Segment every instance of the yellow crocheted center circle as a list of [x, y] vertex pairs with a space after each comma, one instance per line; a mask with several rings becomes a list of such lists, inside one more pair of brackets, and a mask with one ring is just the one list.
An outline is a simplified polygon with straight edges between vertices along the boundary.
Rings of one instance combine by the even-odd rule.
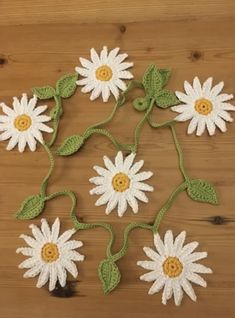
[[198, 100], [195, 103], [195, 110], [200, 114], [204, 115], [208, 115], [213, 109], [213, 104], [208, 99], [202, 98]]
[[41, 254], [42, 258], [45, 262], [50, 263], [56, 261], [59, 257], [59, 251], [57, 245], [53, 243], [46, 243], [42, 248]]
[[177, 257], [169, 257], [164, 261], [163, 266], [163, 270], [164, 272], [168, 277], [173, 278], [178, 277], [181, 273], [183, 269], [183, 265], [182, 264]]
[[25, 114], [21, 114], [23, 115], [20, 115], [15, 118], [14, 125], [16, 129], [20, 131], [24, 131], [28, 129], [31, 126], [32, 122], [31, 118], [27, 115]]
[[112, 181], [112, 185], [115, 191], [119, 192], [123, 192], [128, 189], [130, 184], [130, 180], [128, 176], [124, 173], [118, 173], [113, 177]]
[[111, 68], [110, 67], [106, 65], [103, 65], [98, 68], [97, 68], [96, 72], [96, 76], [97, 80], [104, 81], [109, 81], [112, 77], [113, 73]]

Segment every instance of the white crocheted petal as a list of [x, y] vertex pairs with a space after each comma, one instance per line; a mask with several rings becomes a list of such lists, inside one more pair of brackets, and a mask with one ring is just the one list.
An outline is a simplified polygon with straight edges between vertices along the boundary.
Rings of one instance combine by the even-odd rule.
[[109, 84], [108, 82], [109, 88], [111, 92], [115, 98], [117, 100], [119, 96], [119, 92], [116, 86], [113, 82], [109, 82]]
[[41, 131], [49, 133], [52, 133], [53, 131], [54, 130], [50, 127], [42, 123], [38, 123], [37, 126], [37, 128]]
[[16, 134], [12, 136], [6, 148], [8, 151], [12, 150], [16, 145], [18, 142], [19, 138], [19, 134]]
[[49, 291], [51, 291], [55, 289], [57, 280], [57, 268], [55, 264], [54, 264], [50, 266], [49, 281]]
[[162, 240], [161, 239], [158, 233], [154, 234], [154, 244], [158, 252], [161, 256], [165, 256], [165, 247]]
[[226, 125], [224, 120], [217, 116], [217, 117], [214, 118], [214, 122], [217, 127], [223, 132], [226, 132], [227, 130]]
[[103, 86], [102, 84], [102, 89], [101, 94], [102, 92], [102, 98], [104, 102], [107, 102], [110, 96], [110, 90], [108, 84], [104, 84]]
[[196, 98], [197, 100], [197, 93], [196, 95], [192, 86], [191, 86], [189, 82], [185, 81], [184, 84], [184, 88], [187, 95], [191, 97], [191, 98], [195, 100]]
[[215, 134], [216, 126], [214, 122], [209, 118], [207, 118], [206, 122], [206, 126], [210, 136], [214, 135]]
[[91, 58], [93, 63], [97, 66], [99, 67], [101, 64], [101, 62], [99, 56], [94, 48], [93, 47], [90, 51]]
[[167, 279], [165, 283], [165, 284], [162, 296], [162, 302], [165, 306], [166, 305], [168, 300], [172, 297], [173, 291], [172, 282], [174, 282], [170, 279]]
[[197, 299], [197, 298], [191, 284], [190, 283], [186, 278], [183, 278], [181, 281], [181, 285], [186, 294], [194, 301], [198, 300]]
[[95, 82], [90, 82], [90, 79], [88, 78], [83, 78], [83, 79], [76, 81], [76, 83], [79, 87], [80, 86], [84, 85], [85, 86], [81, 88], [81, 92], [84, 93], [88, 93], [92, 91], [95, 87]]
[[107, 46], [104, 46], [100, 53], [100, 60], [102, 64], [108, 63], [107, 62], [107, 57], [108, 55]]
[[[11, 130], [8, 130], [6, 131], [0, 135], [0, 140], [3, 141], [4, 141], [12, 137], [13, 134]], [[20, 134], [19, 137], [20, 139]]]
[[0, 108], [1, 106], [2, 110], [7, 116], [15, 118], [16, 114], [15, 114], [14, 110], [9, 107], [4, 103], [0, 103]]
[[26, 139], [24, 135], [25, 134], [20, 134], [19, 136], [18, 145], [18, 149], [20, 153], [21, 151], [21, 153], [25, 150], [26, 144]]
[[97, 83], [95, 88], [94, 89], [91, 94], [90, 99], [92, 101], [99, 97], [101, 93], [102, 89], [102, 87], [101, 83]]
[[43, 266], [42, 264], [36, 264], [35, 266], [25, 272], [23, 276], [25, 278], [31, 278], [36, 276], [40, 273]]
[[119, 66], [119, 70], [122, 71], [123, 71], [131, 67], [133, 67], [134, 63], [132, 62], [122, 62], [124, 63], [120, 63]]
[[51, 241], [51, 231], [49, 226], [47, 220], [43, 218], [42, 220], [41, 218], [41, 230], [44, 236], [48, 242]]
[[40, 243], [36, 241], [36, 240], [31, 237], [27, 235], [22, 234], [21, 236], [20, 234], [20, 238], [24, 239], [27, 244], [33, 248], [36, 249], [40, 248]]
[[123, 167], [123, 155], [121, 151], [119, 151], [115, 158], [115, 165], [118, 171], [122, 171]]
[[138, 202], [134, 196], [129, 192], [131, 191], [127, 191], [126, 194], [126, 199], [132, 210], [135, 214], [138, 213]]
[[117, 56], [118, 53], [120, 49], [119, 47], [113, 49], [109, 52], [108, 56], [107, 60], [109, 61], [107, 62], [113, 61], [114, 61], [114, 60]]
[[28, 98], [26, 93], [23, 93], [21, 99], [21, 101], [20, 101], [22, 108], [23, 106], [24, 112], [28, 106]]
[[174, 296], [175, 305], [178, 306], [181, 304], [183, 296], [183, 291], [181, 286], [178, 280], [174, 280], [172, 283], [173, 292]]
[[188, 263], [192, 263], [198, 261], [198, 260], [206, 258], [208, 254], [206, 253], [208, 252], [195, 252], [191, 254], [186, 258], [185, 258], [184, 262], [188, 264]]
[[128, 155], [125, 159], [123, 165], [123, 172], [127, 173], [128, 175], [129, 171], [129, 170], [133, 163], [136, 155], [135, 153], [132, 153]]
[[118, 206], [118, 216], [121, 217], [122, 217], [125, 212], [126, 212], [127, 208], [127, 201], [124, 193], [121, 193], [120, 197], [119, 195]]
[[111, 213], [113, 209], [117, 206], [119, 199], [119, 197], [120, 193], [118, 192], [113, 192], [110, 198], [106, 208], [105, 212], [107, 215]]
[[26, 268], [31, 268], [35, 266], [38, 262], [38, 259], [34, 256], [32, 257], [31, 257], [25, 260], [21, 263], [20, 263], [18, 267], [21, 269]]
[[73, 261], [67, 260], [68, 259], [63, 259], [62, 262], [62, 267], [63, 265], [65, 269], [75, 278], [77, 277], [78, 273], [77, 267], [76, 266]]
[[84, 261], [85, 256], [76, 251], [70, 251], [66, 252], [66, 258], [70, 259], [72, 261]]
[[211, 274], [212, 272], [211, 268], [205, 266], [201, 264], [194, 263], [190, 265], [190, 271], [198, 273], [207, 274]]
[[103, 194], [101, 196], [95, 203], [96, 206], [98, 206], [106, 204], [107, 202], [112, 200], [112, 196], [114, 195], [114, 191], [112, 189], [111, 191], [107, 191]]
[[133, 182], [132, 185], [133, 188], [136, 189], [144, 191], [152, 192], [154, 189], [153, 187], [148, 185], [148, 184], [141, 182]]
[[32, 127], [31, 132], [34, 137], [41, 143], [43, 143], [43, 138], [42, 133], [38, 130]]
[[219, 83], [212, 88], [210, 94], [211, 98], [213, 98], [220, 94], [220, 93], [222, 90], [224, 86], [224, 82], [221, 82]]
[[127, 87], [124, 81], [118, 78], [119, 79], [116, 79], [114, 83], [120, 90], [125, 91]]
[[196, 130], [198, 123], [199, 120], [198, 117], [193, 117], [191, 121], [190, 122], [189, 126], [188, 127], [187, 133], [190, 134], [191, 134]]
[[179, 113], [183, 113], [189, 111], [187, 110], [191, 108], [191, 106], [187, 104], [182, 104], [180, 105], [179, 105], [171, 107], [171, 110], [176, 112]]
[[144, 163], [144, 160], [141, 160], [137, 162], [130, 168], [129, 173], [128, 175], [132, 176], [136, 174], [142, 167]]
[[145, 203], [148, 203], [148, 199], [144, 192], [141, 191], [137, 189], [133, 189], [131, 192], [131, 194], [137, 198], [139, 200]]
[[77, 73], [84, 77], [89, 77], [90, 73], [90, 71], [88, 69], [79, 67], [76, 67], [75, 70]]
[[203, 97], [207, 97], [207, 98], [211, 95], [209, 95], [211, 90], [213, 78], [211, 77], [209, 78], [204, 82], [202, 87]]
[[[176, 91], [175, 93], [178, 99], [184, 103], [187, 104], [191, 104], [192, 102], [192, 98], [189, 96], [179, 91]], [[177, 107], [178, 106], [174, 107], [177, 108]], [[181, 106], [183, 106], [182, 104]]]
[[21, 105], [19, 99], [15, 97], [13, 97], [13, 108], [16, 114], [18, 115], [23, 114], [23, 110]]
[[63, 287], [66, 285], [66, 281], [67, 275], [65, 268], [58, 262], [56, 264], [57, 270], [57, 274], [60, 285]]
[[111, 176], [111, 174], [109, 170], [103, 168], [98, 166], [94, 166], [93, 168], [100, 176], [107, 177]]
[[108, 170], [114, 174], [117, 173], [118, 169], [117, 168], [110, 159], [106, 156], [104, 156], [103, 159], [105, 165]]
[[140, 173], [139, 173], [133, 176], [132, 179], [132, 180], [137, 182], [138, 181], [143, 181], [149, 179], [151, 176], [152, 178], [153, 172], [149, 171], [145, 171]]
[[47, 122], [51, 120], [51, 117], [50, 117], [46, 115], [39, 115], [35, 118], [35, 122], [40, 123]]
[[132, 79], [133, 78], [133, 74], [131, 72], [127, 71], [119, 71], [118, 74], [121, 79]]
[[125, 60], [128, 56], [128, 54], [124, 53], [122, 54], [117, 55], [114, 59], [114, 63], [117, 64], [119, 64]]
[[57, 243], [59, 245], [61, 245], [68, 241], [71, 237], [76, 231], [75, 229], [71, 229], [66, 231], [58, 238]]
[[84, 68], [91, 69], [93, 68], [93, 63], [88, 60], [84, 58], [80, 57], [79, 60], [81, 64]]
[[232, 94], [221, 94], [216, 97], [216, 102], [225, 102], [234, 98], [234, 95]]
[[82, 246], [83, 246], [83, 243], [80, 241], [74, 240], [70, 240], [68, 241], [62, 245], [61, 246], [62, 251], [66, 251], [73, 250]]
[[195, 273], [189, 272], [188, 274], [187, 272], [186, 278], [193, 283], [197, 284], [198, 285], [203, 287], [207, 287], [207, 283], [202, 277]]
[[139, 261], [138, 260], [137, 265], [142, 267], [143, 268], [147, 270], [156, 270], [158, 268], [159, 264], [157, 262], [153, 261]]
[[198, 124], [196, 134], [197, 136], [201, 136], [204, 132], [206, 127], [206, 119], [202, 118], [201, 117], [198, 121]]
[[90, 182], [96, 185], [102, 185], [104, 183], [105, 179], [104, 177], [93, 177], [89, 179], [89, 183]]
[[193, 118], [194, 112], [190, 109], [192, 108], [188, 108], [188, 110], [182, 113], [175, 117], [175, 120], [178, 121], [183, 122], [188, 120], [192, 118]]
[[224, 102], [220, 102], [222, 103], [219, 103], [219, 107], [224, 110], [227, 111], [235, 111], [235, 106], [229, 103]]
[[193, 242], [191, 242], [187, 244], [183, 247], [181, 251], [178, 255], [180, 257], [182, 258], [180, 259], [184, 259], [187, 258], [189, 254], [190, 254], [198, 247], [199, 243], [195, 241]]
[[158, 277], [151, 287], [148, 292], [149, 295], [152, 295], [158, 292], [162, 289], [165, 284], [166, 280], [164, 276], [163, 275], [159, 275]]
[[16, 253], [18, 254], [20, 253], [25, 256], [29, 256], [31, 257], [35, 255], [35, 249], [34, 249], [30, 247], [19, 247], [21, 248], [17, 248]]
[[44, 236], [40, 230], [36, 225], [32, 224], [28, 227], [30, 227], [32, 231], [32, 233], [34, 237], [39, 243], [43, 244], [47, 241], [46, 240]]
[[60, 228], [60, 223], [59, 218], [56, 218], [56, 219], [53, 224], [51, 228], [51, 241], [54, 243], [56, 243], [58, 239]]
[[226, 121], [229, 122], [233, 122], [233, 118], [231, 116], [228, 112], [221, 109], [217, 111], [219, 112], [218, 113], [219, 117], [220, 117]]
[[182, 231], [175, 239], [174, 244], [174, 251], [175, 255], [173, 256], [178, 256], [182, 249], [186, 236], [186, 231]]
[[160, 270], [158, 269], [147, 273], [140, 276], [140, 280], [146, 281], [147, 282], [151, 282], [156, 280], [160, 275]]
[[174, 249], [173, 234], [171, 230], [168, 230], [165, 234], [164, 239], [164, 243], [165, 247], [166, 255], [171, 256], [174, 254]]
[[35, 151], [36, 149], [36, 141], [34, 137], [28, 132], [27, 133], [25, 136], [26, 137], [26, 141], [31, 151]]
[[162, 261], [162, 257], [155, 251], [151, 248], [149, 247], [144, 247], [143, 249], [145, 253], [149, 258], [158, 263], [161, 263]]
[[106, 190], [107, 192], [108, 188], [106, 184], [102, 185], [104, 184], [94, 187], [96, 188], [91, 189], [89, 193], [92, 195], [94, 194], [99, 195], [101, 195], [105, 193], [106, 195]]
[[42, 269], [37, 282], [36, 286], [37, 288], [41, 288], [43, 286], [48, 282], [49, 278], [50, 270], [50, 266], [48, 264], [44, 264], [46, 265], [43, 265]]
[[199, 77], [195, 77], [193, 81], [193, 88], [195, 92], [196, 93], [198, 98], [202, 97], [202, 89], [201, 84], [198, 78]]
[[0, 122], [3, 123], [9, 123], [9, 117], [5, 115], [0, 115]]

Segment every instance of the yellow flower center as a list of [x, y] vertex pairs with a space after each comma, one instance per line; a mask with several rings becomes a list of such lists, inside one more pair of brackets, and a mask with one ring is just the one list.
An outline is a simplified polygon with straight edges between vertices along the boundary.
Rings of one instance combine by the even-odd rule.
[[128, 176], [124, 173], [118, 173], [113, 177], [112, 181], [112, 185], [115, 191], [122, 192], [123, 192], [127, 189], [128, 189], [130, 184], [130, 180]]
[[202, 98], [200, 99], [198, 99], [195, 103], [195, 110], [200, 114], [204, 115], [208, 115], [213, 109], [213, 104], [208, 99]]
[[109, 81], [112, 77], [113, 73], [111, 68], [110, 67], [106, 65], [103, 65], [98, 68], [97, 68], [96, 72], [96, 76], [97, 80], [104, 81]]
[[53, 243], [47, 243], [42, 247], [41, 256], [42, 258], [45, 262], [50, 263], [56, 261], [59, 257], [59, 251], [57, 245]]
[[32, 122], [31, 118], [27, 115], [25, 114], [24, 114], [17, 116], [15, 119], [14, 124], [15, 128], [19, 130], [20, 131], [24, 131], [26, 130], [31, 126]]
[[183, 265], [182, 264], [177, 257], [169, 257], [164, 261], [163, 266], [163, 270], [164, 272], [168, 277], [173, 278], [178, 277], [181, 273], [183, 269]]

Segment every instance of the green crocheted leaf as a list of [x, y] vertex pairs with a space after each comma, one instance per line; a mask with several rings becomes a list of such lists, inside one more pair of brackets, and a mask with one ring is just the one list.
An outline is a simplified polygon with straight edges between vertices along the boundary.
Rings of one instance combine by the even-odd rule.
[[159, 69], [160, 75], [161, 73], [162, 81], [162, 87], [164, 87], [167, 83], [169, 79], [171, 74], [171, 70], [167, 69]]
[[84, 143], [84, 139], [82, 136], [78, 135], [73, 135], [64, 140], [64, 141], [60, 147], [56, 150], [57, 155], [64, 156], [72, 155], [72, 154], [76, 153], [83, 144]]
[[49, 99], [55, 96], [56, 92], [54, 88], [50, 86], [45, 86], [41, 87], [38, 87], [32, 88], [32, 91], [34, 95], [35, 95], [40, 99], [44, 100], [45, 99]]
[[150, 65], [145, 72], [143, 78], [142, 82], [146, 93], [148, 96], [153, 97], [162, 89], [163, 83], [162, 77], [160, 72], [156, 67], [155, 65]]
[[102, 283], [104, 293], [107, 294], [109, 293], [119, 284], [121, 276], [120, 272], [116, 264], [112, 261], [108, 259], [104, 260], [100, 263], [98, 270], [99, 277]]
[[32, 219], [36, 217], [43, 211], [44, 207], [44, 198], [40, 195], [33, 195], [31, 196], [30, 196], [24, 200], [19, 210], [17, 211], [16, 216], [17, 219]]
[[133, 102], [133, 105], [136, 110], [140, 111], [144, 111], [149, 107], [150, 103], [150, 99], [146, 97], [142, 98], [141, 96], [140, 98], [136, 98]]
[[195, 180], [190, 180], [189, 183], [187, 190], [187, 192], [191, 199], [195, 200], [196, 201], [205, 202], [213, 204], [217, 204], [219, 203], [217, 194], [215, 189], [212, 184], [211, 185], [208, 181], [199, 179], [193, 179]]
[[162, 108], [166, 108], [171, 106], [179, 104], [180, 101], [178, 99], [174, 93], [174, 92], [167, 90], [163, 90], [155, 97], [155, 101], [157, 105], [158, 106]]
[[78, 74], [76, 73], [72, 73], [74, 74], [67, 74], [58, 80], [56, 86], [56, 91], [60, 96], [64, 98], [68, 98], [72, 96], [75, 92], [76, 88], [77, 87], [76, 82], [78, 78]]

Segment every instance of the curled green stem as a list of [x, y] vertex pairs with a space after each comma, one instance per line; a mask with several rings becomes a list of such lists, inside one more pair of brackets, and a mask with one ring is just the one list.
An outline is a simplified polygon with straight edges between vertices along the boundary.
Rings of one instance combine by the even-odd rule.
[[48, 172], [46, 176], [43, 180], [40, 187], [40, 193], [43, 197], [46, 196], [46, 193], [49, 179], [53, 171], [55, 164], [52, 152], [50, 150], [49, 146], [45, 144], [43, 144], [43, 146], [46, 151], [47, 152], [50, 163], [50, 167]]

